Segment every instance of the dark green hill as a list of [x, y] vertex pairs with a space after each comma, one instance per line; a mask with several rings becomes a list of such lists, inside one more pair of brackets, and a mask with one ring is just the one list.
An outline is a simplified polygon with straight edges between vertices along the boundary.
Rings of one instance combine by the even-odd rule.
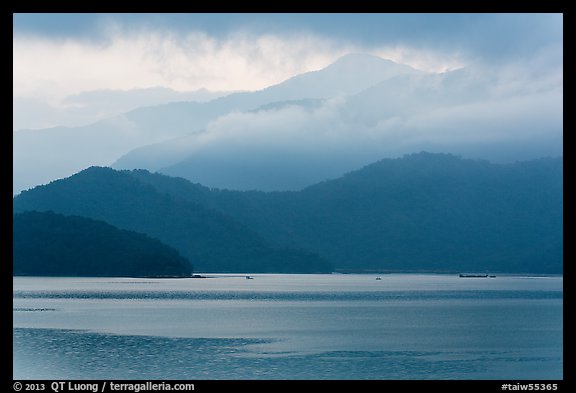
[[91, 168], [69, 178], [24, 192], [14, 199], [14, 211], [50, 210], [102, 219], [122, 228], [135, 230], [155, 237], [176, 248], [199, 269], [225, 271], [246, 271], [295, 272], [328, 271], [327, 264], [317, 254], [333, 263], [337, 270], [424, 271], [474, 271], [544, 273], [561, 273], [563, 264], [563, 158], [545, 159], [502, 165], [443, 154], [418, 153], [395, 159], [385, 159], [334, 180], [326, 181], [297, 192], [242, 192], [211, 189], [180, 179], [141, 170], [118, 172], [104, 168]]
[[119, 228], [131, 230], [149, 235], [176, 249], [193, 264], [197, 271], [224, 272], [286, 272], [297, 273], [330, 272], [333, 266], [318, 256], [304, 251], [272, 248], [253, 231], [221, 213], [159, 191], [125, 172], [119, 172], [109, 168], [91, 167], [71, 177], [23, 192], [14, 199], [14, 212], [33, 210], [42, 211], [51, 210], [61, 214], [82, 216], [105, 221]]
[[302, 244], [334, 260], [336, 265], [350, 268], [361, 266], [377, 268], [523, 272], [560, 273], [562, 269], [562, 159], [547, 159], [507, 165], [497, 165], [482, 161], [465, 160], [449, 155], [421, 153], [394, 160], [383, 160], [332, 182], [327, 182], [308, 188], [302, 193], [300, 204], [304, 215], [315, 214], [317, 226], [302, 225], [301, 217], [292, 220], [302, 239], [311, 242]]
[[163, 244], [159, 241], [139, 233], [119, 229], [104, 222], [76, 216], [65, 216], [51, 212], [27, 212], [13, 215], [13, 275], [53, 276], [150, 277], [183, 277], [192, 275], [192, 265], [174, 249]]
[[132, 175], [162, 191], [225, 213], [246, 225], [276, 246], [299, 247], [313, 251], [331, 260], [338, 269], [365, 270], [490, 271], [546, 273], [561, 273], [563, 258], [563, 177], [563, 158], [545, 159], [501, 165], [443, 154], [418, 153], [395, 159], [385, 159], [339, 178], [312, 186], [300, 192], [243, 192], [212, 190], [186, 181], [144, 171], [133, 171]]

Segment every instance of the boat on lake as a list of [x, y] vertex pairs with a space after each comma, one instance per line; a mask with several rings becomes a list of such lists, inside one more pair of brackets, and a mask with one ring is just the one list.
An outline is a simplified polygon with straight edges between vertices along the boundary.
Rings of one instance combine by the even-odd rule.
[[464, 273], [460, 273], [459, 276], [461, 278], [494, 278], [497, 276], [493, 275], [485, 274]]

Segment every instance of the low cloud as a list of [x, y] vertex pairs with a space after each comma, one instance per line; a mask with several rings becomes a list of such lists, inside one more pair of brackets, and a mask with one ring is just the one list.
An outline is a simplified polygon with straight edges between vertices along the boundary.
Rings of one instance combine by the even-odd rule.
[[[316, 106], [289, 105], [274, 109], [245, 113], [233, 113], [211, 122], [203, 133], [189, 137], [188, 146], [191, 155], [228, 155], [240, 161], [247, 155], [264, 154], [268, 151], [283, 152], [288, 156], [307, 154], [332, 154], [334, 158], [355, 156], [355, 162], [375, 160], [386, 156], [408, 153], [422, 149], [443, 150], [498, 161], [511, 161], [545, 155], [562, 155], [563, 86], [554, 78], [533, 81], [537, 87], [515, 88], [519, 81], [506, 79], [501, 75], [480, 76], [477, 72], [470, 72], [468, 76], [436, 86], [431, 82], [427, 88], [408, 93], [404, 90], [395, 91], [385, 84], [376, 92], [367, 97], [361, 95], [332, 98]], [[396, 111], [388, 112], [386, 102], [397, 99], [400, 106], [410, 109], [400, 113]], [[471, 89], [470, 84], [484, 85], [496, 79], [501, 85], [490, 85], [483, 89]], [[497, 145], [515, 146], [508, 153], [496, 148], [494, 155], [491, 149]], [[521, 146], [530, 146], [523, 156]], [[539, 153], [537, 144], [546, 142]], [[381, 110], [370, 107], [382, 103]]]
[[87, 91], [106, 89], [117, 90], [147, 89], [160, 86], [182, 92], [203, 89], [218, 91], [258, 90], [281, 82], [295, 75], [324, 68], [346, 53], [370, 53], [428, 71], [443, 71], [461, 67], [464, 61], [455, 54], [448, 55], [430, 50], [416, 50], [395, 44], [372, 46], [332, 39], [311, 33], [295, 32], [253, 34], [246, 30], [216, 37], [201, 31], [177, 31], [146, 29], [129, 30], [118, 25], [104, 29], [104, 37], [96, 40], [16, 34], [13, 39], [13, 93], [18, 105], [24, 105], [24, 100], [34, 100], [47, 106], [62, 107], [65, 97]]
[[[562, 154], [563, 75], [562, 15], [382, 15], [301, 16], [298, 20], [309, 20], [308, 29], [301, 28], [289, 16], [281, 28], [273, 28], [272, 21], [259, 29], [231, 24], [224, 33], [183, 22], [176, 28], [143, 25], [127, 27], [117, 20], [96, 28], [98, 33], [45, 35], [35, 32], [15, 31], [13, 39], [13, 111], [15, 128], [86, 124], [91, 119], [102, 119], [120, 109], [165, 102], [173, 98], [139, 94], [160, 87], [175, 97], [203, 88], [213, 91], [252, 90], [263, 89], [301, 73], [322, 69], [347, 53], [371, 53], [431, 73], [421, 79], [405, 81], [400, 77], [356, 95], [333, 97], [312, 105], [274, 104], [259, 111], [228, 114], [181, 132], [204, 131], [195, 136], [184, 136], [160, 146], [160, 152], [148, 149], [167, 166], [172, 152], [179, 160], [188, 154], [215, 164], [254, 162], [252, 169], [277, 164], [289, 168], [295, 161], [324, 156], [324, 165], [335, 173], [388, 156], [393, 156], [424, 149], [502, 161]], [[77, 142], [91, 152], [92, 164], [108, 165], [132, 149], [157, 142], [137, 139], [144, 126], [137, 130], [124, 126], [99, 141], [104, 151], [82, 141]], [[27, 151], [15, 150], [33, 173], [44, 170], [41, 158], [51, 145], [65, 164], [68, 147], [66, 129], [41, 136], [47, 140]], [[281, 99], [323, 98], [331, 94], [312, 96], [308, 95]], [[354, 24], [335, 23], [332, 17], [341, 22], [353, 18]], [[109, 145], [119, 148], [113, 157]], [[168, 133], [161, 137], [172, 138], [180, 134]], [[83, 127], [86, 133], [98, 127]], [[173, 116], [160, 122], [180, 119]], [[319, 17], [322, 27], [315, 27]], [[41, 181], [51, 179], [47, 173]]]
[[123, 90], [161, 86], [180, 91], [188, 91], [203, 88], [216, 91], [257, 90], [282, 81], [296, 74], [322, 68], [346, 52], [348, 48], [335, 48], [334, 44], [318, 37], [306, 36], [280, 37], [273, 35], [252, 36], [248, 34], [239, 34], [224, 38], [214, 38], [202, 32], [191, 32], [181, 35], [168, 32], [142, 31], [130, 33], [112, 32], [109, 40], [96, 42], [70, 39], [49, 39], [31, 36], [16, 36], [13, 41], [14, 69], [13, 78], [14, 96], [30, 96], [55, 99], [89, 90], [97, 90], [103, 87]]
[[73, 127], [87, 125], [125, 113], [140, 107], [153, 106], [173, 102], [188, 101], [205, 102], [230, 93], [228, 92], [212, 92], [204, 89], [186, 92], [178, 92], [168, 88], [155, 87], [143, 89], [119, 90], [106, 89], [82, 92], [65, 97], [61, 100], [54, 103], [39, 98], [13, 97], [13, 130], [49, 128], [59, 126]]

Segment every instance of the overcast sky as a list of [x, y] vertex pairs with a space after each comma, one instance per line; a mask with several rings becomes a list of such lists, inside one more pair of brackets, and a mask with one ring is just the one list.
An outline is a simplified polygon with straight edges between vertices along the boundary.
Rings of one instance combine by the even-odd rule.
[[[312, 111], [291, 108], [253, 114], [232, 114], [208, 123], [202, 141], [206, 153], [238, 150], [237, 140], [249, 145], [252, 157], [282, 143], [282, 149], [322, 148], [333, 143], [343, 152], [349, 152], [355, 145], [359, 156], [367, 160], [424, 149], [461, 153], [480, 158], [514, 160], [561, 154], [562, 149], [563, 77], [563, 14], [349, 14], [13, 14], [13, 129], [87, 125], [128, 111], [136, 107], [185, 100], [208, 100], [215, 97], [205, 90], [216, 92], [263, 89], [305, 72], [322, 69], [348, 53], [371, 54], [438, 75], [440, 79], [448, 75], [444, 86], [454, 102], [448, 105], [432, 102], [422, 111], [417, 111], [418, 93], [401, 105], [415, 108], [411, 113], [385, 115], [379, 106], [387, 93], [389, 102], [396, 102], [395, 95], [385, 87], [374, 100], [376, 119], [355, 121], [371, 103], [357, 98], [336, 99]], [[34, 161], [46, 146], [22, 146], [17, 150], [28, 154], [22, 160], [36, 173], [38, 167], [48, 167], [51, 159], [41, 164]], [[63, 140], [56, 144], [64, 153], [77, 150]], [[108, 158], [93, 161], [91, 165], [111, 165]]]
[[506, 63], [538, 62], [534, 71], [548, 72], [562, 66], [562, 14], [14, 14], [14, 95], [57, 101], [68, 95], [96, 89], [130, 89], [163, 86], [183, 92], [203, 88], [214, 90], [256, 90], [282, 81], [296, 74], [325, 67], [344, 54], [352, 52], [372, 53], [425, 70], [441, 71], [462, 67], [470, 64], [499, 65]]

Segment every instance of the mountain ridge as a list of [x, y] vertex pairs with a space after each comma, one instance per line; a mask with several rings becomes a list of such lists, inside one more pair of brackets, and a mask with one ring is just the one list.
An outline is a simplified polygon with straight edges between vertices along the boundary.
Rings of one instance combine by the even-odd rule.
[[[118, 159], [112, 166], [118, 169], [142, 168], [188, 179], [210, 187], [243, 190], [255, 189], [269, 191], [299, 190], [327, 178], [333, 178], [385, 156], [398, 156], [420, 150], [439, 152], [448, 151], [458, 154], [500, 162], [530, 159], [545, 155], [560, 155], [562, 126], [557, 120], [560, 109], [549, 111], [545, 108], [562, 108], [557, 90], [535, 93], [529, 89], [501, 88], [491, 75], [479, 75], [477, 70], [464, 68], [439, 74], [427, 73], [407, 73], [390, 76], [358, 92], [316, 101], [276, 101], [249, 111], [228, 114], [210, 122], [204, 132], [185, 136], [132, 150]], [[546, 123], [528, 120], [538, 112], [552, 115]], [[335, 63], [322, 71], [324, 76]], [[269, 168], [276, 168], [276, 174], [270, 174]], [[511, 124], [523, 124], [519, 129]]]
[[60, 214], [81, 216], [106, 222], [119, 228], [146, 234], [176, 249], [200, 271], [210, 270], [214, 272], [269, 272], [270, 268], [282, 272], [326, 272], [331, 270], [331, 266], [319, 256], [297, 250], [284, 250], [271, 247], [257, 234], [224, 214], [158, 191], [153, 186], [144, 183], [126, 173], [119, 172], [110, 168], [90, 167], [70, 177], [23, 192], [14, 199], [14, 213], [31, 210], [44, 211], [51, 210]]
[[[312, 82], [316, 78], [322, 78], [328, 71], [320, 70], [299, 75], [273, 86], [253, 92], [236, 92], [205, 102], [176, 102], [137, 108], [122, 114], [79, 127], [57, 127], [14, 132], [14, 170], [13, 183], [14, 193], [41, 184], [45, 184], [51, 180], [69, 176], [89, 166], [107, 166], [112, 164], [130, 151], [152, 144], [187, 135], [202, 132], [209, 122], [232, 112], [245, 112], [276, 102], [310, 99], [328, 98], [335, 93], [349, 94], [368, 87], [379, 79], [390, 75], [390, 65], [386, 60], [375, 57], [373, 64], [380, 62], [388, 67], [382, 67], [383, 73], [380, 77], [377, 67], [369, 73], [356, 72], [348, 66], [349, 75], [333, 75], [323, 78], [334, 79], [331, 83]], [[400, 73], [407, 72], [401, 65], [397, 64]], [[37, 164], [35, 169], [28, 164], [32, 160]], [[351, 57], [347, 59], [348, 64], [355, 57]], [[37, 170], [38, 166], [42, 167], [42, 171]], [[339, 83], [343, 84], [341, 88], [337, 87]]]
[[[335, 179], [322, 182], [298, 191], [274, 192], [220, 190], [144, 170], [122, 171], [123, 175], [154, 189], [158, 193], [220, 213], [254, 232], [272, 247], [298, 249], [319, 255], [332, 263], [337, 270], [418, 271], [484, 271], [530, 273], [561, 273], [563, 262], [562, 217], [563, 158], [551, 158], [506, 164], [493, 164], [487, 161], [466, 159], [448, 154], [435, 154], [422, 152], [395, 159], [384, 159]], [[15, 210], [35, 208], [43, 204], [41, 194], [34, 190], [14, 199]], [[34, 196], [29, 202], [22, 203], [29, 196]], [[53, 202], [43, 208], [55, 207]], [[52, 191], [48, 198], [57, 197]]]

